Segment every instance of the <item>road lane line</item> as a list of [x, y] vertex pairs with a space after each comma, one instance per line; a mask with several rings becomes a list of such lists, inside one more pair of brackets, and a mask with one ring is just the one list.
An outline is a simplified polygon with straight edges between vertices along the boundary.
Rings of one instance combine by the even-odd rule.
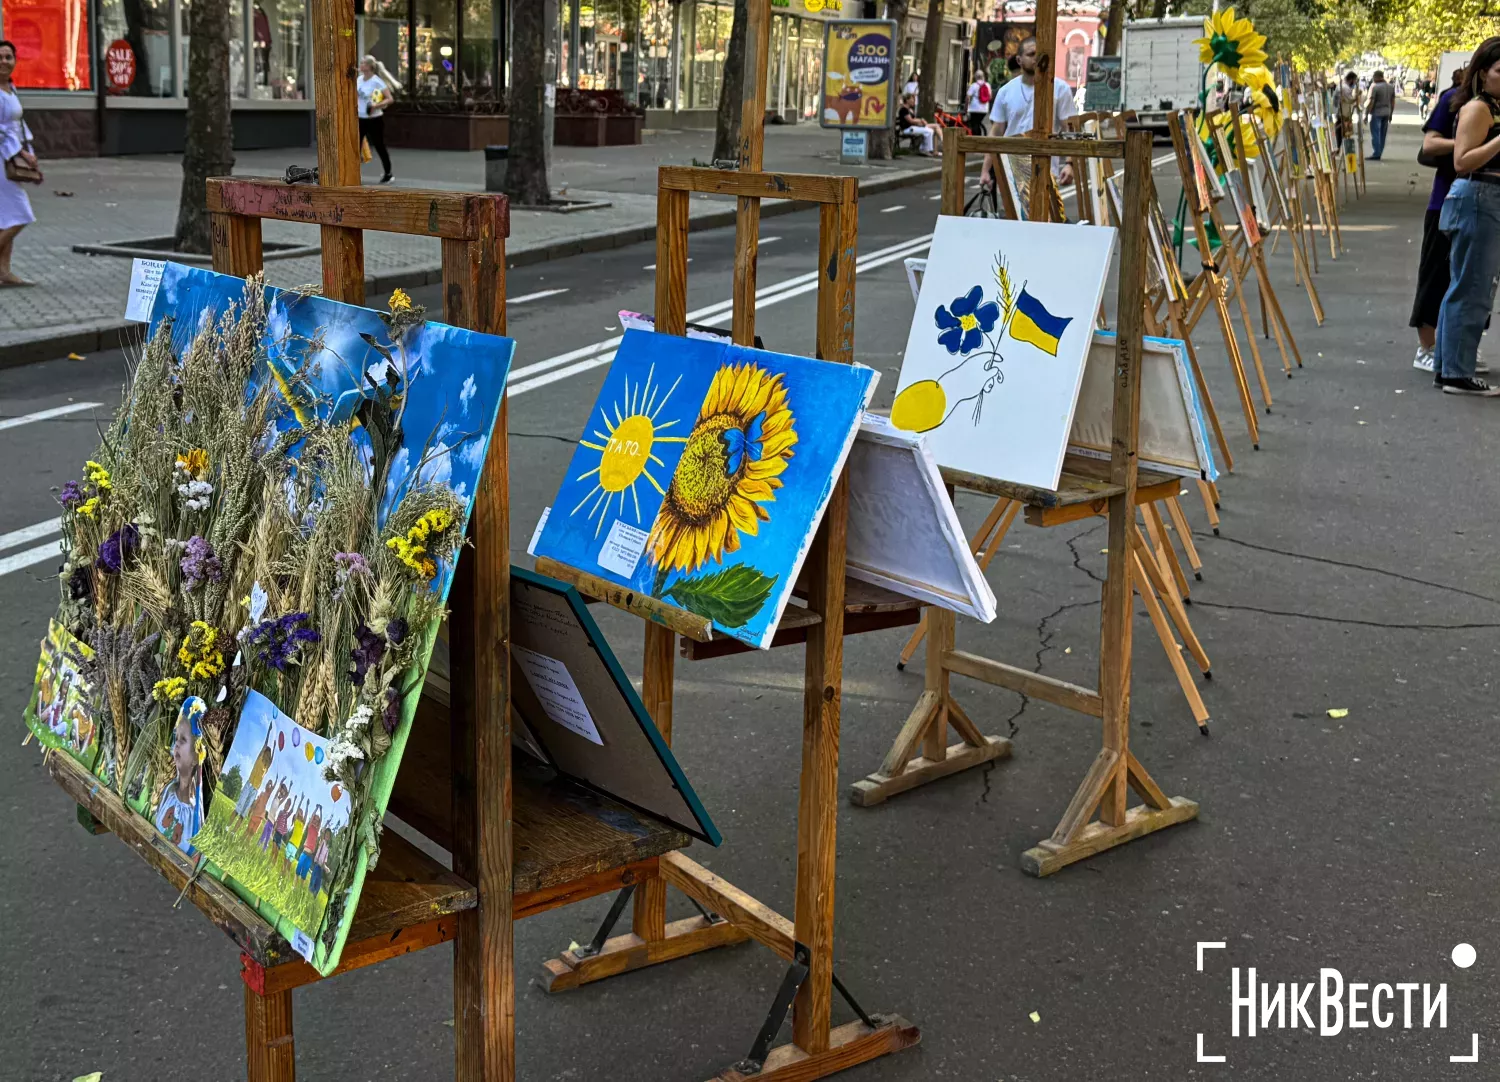
[[880, 213], [892, 213], [906, 209], [904, 203], [880, 209]]
[[64, 416], [90, 409], [101, 407], [104, 403], [96, 402], [79, 402], [48, 409], [25, 415], [0, 420], [0, 430], [7, 429]]
[[0, 551], [42, 539], [60, 532], [61, 527], [60, 518], [54, 518], [49, 520], [0, 535]]
[[[511, 398], [612, 362], [621, 339], [617, 337], [529, 367], [532, 372], [540, 367], [571, 360], [575, 363], [509, 385], [507, 392]], [[932, 239], [929, 235], [879, 251], [857, 262], [856, 273], [877, 268], [925, 249]], [[758, 291], [756, 309], [761, 309], [816, 290], [818, 286], [818, 272], [777, 284], [776, 291], [767, 296]], [[732, 318], [732, 302], [720, 302], [706, 308], [688, 314], [688, 321], [711, 324], [720, 323]], [[594, 349], [606, 351], [592, 357], [587, 354]]]
[[513, 298], [507, 299], [507, 305], [512, 306], [565, 293], [570, 291], [568, 287], [563, 287], [539, 291]]
[[30, 549], [0, 560], [0, 577], [5, 575], [50, 560], [61, 561], [62, 555], [59, 540]]

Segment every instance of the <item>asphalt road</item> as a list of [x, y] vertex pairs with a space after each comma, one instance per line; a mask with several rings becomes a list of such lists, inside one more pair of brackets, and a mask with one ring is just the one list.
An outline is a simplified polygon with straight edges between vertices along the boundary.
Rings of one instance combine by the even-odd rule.
[[[1209, 534], [1196, 501], [1185, 501], [1206, 564], [1190, 615], [1213, 661], [1213, 739], [1200, 738], [1146, 620], [1137, 618], [1133, 749], [1167, 791], [1200, 800], [1202, 817], [1039, 881], [1019, 872], [1019, 853], [1050, 833], [1099, 746], [1095, 722], [962, 679], [957, 694], [983, 730], [1015, 737], [1015, 759], [910, 793], [876, 809], [840, 808], [837, 971], [868, 1010], [900, 1013], [923, 1027], [920, 1047], [860, 1069], [860, 1080], [1493, 1078], [1493, 1067], [1451, 1064], [1478, 1031], [1482, 1064], [1490, 1062], [1497, 1010], [1494, 836], [1493, 664], [1500, 598], [1495, 572], [1495, 403], [1437, 395], [1411, 367], [1406, 317], [1428, 175], [1412, 166], [1413, 129], [1397, 127], [1365, 198], [1345, 208], [1346, 254], [1317, 275], [1329, 321], [1316, 329], [1282, 247], [1272, 273], [1308, 364], [1292, 381], [1273, 375], [1274, 413], [1262, 419], [1262, 452], [1251, 452], [1211, 323], [1196, 336], [1238, 463], [1223, 484], [1222, 538]], [[122, 846], [84, 833], [17, 728], [0, 750], [8, 828], [0, 834], [0, 963], [11, 988], [0, 1024], [0, 1079], [56, 1080], [102, 1069], [105, 1080], [242, 1078], [242, 1001], [233, 946]], [[542, 959], [591, 934], [609, 899], [597, 899], [518, 926], [518, 1057], [522, 1079], [703, 1079], [741, 1057], [763, 1020], [783, 967], [759, 946], [736, 947], [549, 997], [530, 981]], [[785, 913], [792, 903], [802, 652], [794, 648], [678, 667], [675, 751], [727, 840], [692, 855]], [[541, 509], [549, 503], [606, 370], [597, 344], [619, 334], [618, 309], [652, 309], [651, 245], [512, 271], [510, 331], [519, 343], [511, 384], [512, 540], [518, 564]], [[447, 1078], [452, 1053], [450, 955], [438, 949], [298, 991], [298, 1071], [305, 1080]], [[959, 621], [963, 647], [1088, 685], [1095, 682], [1103, 522], [1043, 530], [1017, 525], [990, 571], [1001, 613], [991, 626]], [[42, 563], [14, 568], [56, 511], [48, 489], [73, 476], [95, 441], [93, 410], [27, 424], [0, 423], [0, 661], [0, 699], [18, 716], [56, 593]], [[1369, 1028], [1321, 1038], [1302, 1029], [1230, 1037], [1230, 966], [1256, 967], [1261, 982], [1312, 981], [1333, 966], [1350, 982], [1448, 982], [1446, 1028]], [[902, 263], [932, 228], [936, 192], [908, 188], [862, 203], [856, 356], [883, 372], [878, 402], [889, 403], [913, 309]], [[847, 642], [841, 779], [845, 787], [875, 768], [921, 688], [920, 670], [896, 671], [900, 629]], [[803, 213], [768, 221], [762, 233], [760, 331], [769, 349], [811, 351], [815, 293], [775, 287], [813, 269], [817, 216]], [[122, 358], [106, 355], [0, 372], [0, 419], [118, 397]], [[732, 265], [729, 231], [693, 235], [689, 310], [728, 301]], [[639, 669], [640, 624], [608, 610], [600, 618], [628, 671]], [[1475, 945], [1479, 962], [1463, 971], [1448, 960], [1457, 942]], [[960, 516], [976, 524], [989, 501], [960, 495]], [[1198, 1036], [1227, 1063], [1197, 1063]], [[1198, 940], [1225, 942], [1195, 969]], [[436, 311], [436, 289], [415, 293]]]

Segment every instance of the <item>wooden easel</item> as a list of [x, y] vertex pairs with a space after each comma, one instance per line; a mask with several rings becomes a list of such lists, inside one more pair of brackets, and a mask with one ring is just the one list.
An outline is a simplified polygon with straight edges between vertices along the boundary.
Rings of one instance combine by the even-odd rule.
[[1279, 159], [1274, 140], [1270, 139], [1260, 118], [1251, 110], [1241, 115], [1250, 125], [1259, 147], [1267, 182], [1274, 198], [1269, 198], [1269, 225], [1278, 231], [1270, 253], [1274, 255], [1281, 236], [1288, 236], [1293, 261], [1294, 281], [1305, 288], [1317, 323], [1320, 327], [1325, 321], [1325, 314], [1310, 271], [1307, 251], [1309, 244], [1304, 236], [1301, 215], [1283, 179], [1285, 171]]
[[[837, 484], [804, 567], [804, 606], [788, 605], [772, 645], [806, 642], [802, 759], [798, 814], [796, 902], [792, 921], [680, 854], [669, 854], [635, 882], [631, 932], [611, 938], [609, 934], [624, 905], [620, 900], [587, 949], [567, 951], [544, 965], [548, 990], [559, 991], [751, 937], [788, 962], [787, 974], [748, 1056], [716, 1076], [722, 1082], [748, 1078], [810, 1081], [911, 1046], [921, 1038], [917, 1028], [899, 1017], [864, 1014], [833, 973], [833, 907], [843, 640], [848, 633], [915, 621], [918, 605], [892, 594], [846, 583], [843, 567], [848, 488], [846, 475]], [[689, 199], [694, 192], [736, 196], [738, 202], [732, 332], [735, 343], [753, 345], [760, 199], [781, 197], [818, 203], [820, 218], [816, 356], [841, 363], [852, 362], [858, 185], [854, 178], [762, 172], [763, 123], [770, 24], [769, 0], [751, 0], [746, 42], [746, 83], [738, 170], [662, 167], [659, 171], [655, 328], [658, 333], [686, 334]], [[678, 634], [688, 659], [738, 652], [744, 645], [714, 636], [708, 620], [656, 599], [627, 591], [581, 570], [542, 557], [536, 568], [646, 620], [642, 698], [668, 741], [673, 723], [674, 665]], [[666, 923], [666, 889], [669, 884], [692, 898], [709, 915]], [[831, 1022], [832, 997], [837, 988], [861, 1019], [835, 1028]], [[790, 1007], [792, 1043], [770, 1047]]]
[[[1144, 324], [1147, 241], [1145, 225], [1150, 187], [1150, 135], [1130, 130], [1122, 140], [1073, 140], [977, 137], [950, 130], [945, 141], [942, 211], [950, 215], [962, 215], [965, 160], [968, 153], [1033, 155], [1033, 176], [1050, 178], [1050, 157], [1123, 158], [1125, 163], [1118, 301], [1118, 347], [1113, 415], [1112, 456], [1108, 464], [1069, 456], [1055, 492], [944, 469], [945, 479], [955, 487], [1009, 499], [1043, 514], [1079, 518], [1103, 512], [1108, 518], [1108, 558], [1101, 619], [1100, 688], [1096, 691], [955, 648], [955, 613], [935, 606], [928, 609], [925, 692], [903, 726], [880, 772], [856, 784], [850, 797], [858, 804], [871, 804], [965, 768], [959, 757], [987, 740], [951, 695], [950, 676], [956, 673], [1008, 688], [1103, 720], [1103, 746], [1052, 835], [1022, 856], [1022, 868], [1039, 877], [1150, 832], [1196, 817], [1197, 804], [1185, 798], [1168, 798], [1129, 749], [1129, 701], [1134, 583], [1153, 580], [1154, 561], [1134, 522], [1141, 484], [1181, 484], [1178, 478], [1154, 477], [1139, 470], [1136, 455], [1139, 428], [1140, 354]], [[1032, 214], [1039, 221], [1049, 216], [1045, 192], [1039, 201], [1034, 182]], [[964, 740], [949, 748], [945, 731], [950, 722]], [[1134, 788], [1144, 803], [1127, 808], [1127, 790]], [[1045, 30], [1044, 13], [1038, 12], [1038, 30]], [[1036, 121], [1047, 131], [1050, 116]]]

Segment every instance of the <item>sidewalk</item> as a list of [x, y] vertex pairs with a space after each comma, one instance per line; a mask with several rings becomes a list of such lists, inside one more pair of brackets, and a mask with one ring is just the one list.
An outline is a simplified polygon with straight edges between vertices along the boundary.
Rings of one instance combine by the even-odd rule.
[[[20, 236], [14, 256], [15, 271], [38, 286], [0, 291], [0, 368], [75, 352], [84, 353], [117, 345], [121, 331], [133, 326], [121, 319], [132, 261], [122, 257], [84, 255], [71, 251], [74, 244], [136, 240], [173, 233], [181, 178], [180, 160], [172, 155], [50, 161], [44, 165], [48, 181], [31, 195], [38, 221]], [[641, 146], [606, 148], [556, 148], [550, 178], [555, 191], [573, 198], [608, 200], [610, 208], [564, 214], [513, 209], [506, 258], [514, 266], [634, 243], [654, 237], [656, 169], [660, 165], [690, 165], [710, 158], [712, 131], [648, 131]], [[765, 168], [785, 172], [858, 175], [863, 193], [937, 180], [941, 170], [932, 159], [910, 157], [858, 167], [838, 165], [837, 132], [799, 125], [766, 128]], [[366, 236], [366, 281], [370, 293], [383, 293], [396, 284], [423, 285], [440, 279], [438, 240], [372, 232]], [[484, 180], [483, 152], [392, 151], [396, 186], [482, 191]], [[309, 148], [250, 151], [237, 154], [236, 175], [280, 176], [289, 164], [313, 165], [316, 153]], [[268, 261], [267, 280], [274, 285], [292, 286], [321, 280], [318, 256]], [[693, 230], [732, 224], [733, 201], [721, 197], [694, 196]], [[316, 245], [319, 237], [315, 226], [267, 221], [264, 239]], [[792, 204], [767, 202], [763, 217], [795, 210]], [[377, 162], [363, 171], [367, 185], [379, 179]]]

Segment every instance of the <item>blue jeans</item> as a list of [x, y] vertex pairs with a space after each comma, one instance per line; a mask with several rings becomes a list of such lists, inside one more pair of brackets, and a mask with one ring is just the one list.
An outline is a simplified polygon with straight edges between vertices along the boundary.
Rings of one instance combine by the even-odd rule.
[[1479, 341], [1494, 301], [1500, 276], [1500, 185], [1461, 178], [1455, 181], [1440, 211], [1439, 228], [1451, 239], [1450, 284], [1441, 304], [1436, 333], [1436, 355], [1443, 378], [1474, 377]]
[[1372, 116], [1369, 121], [1370, 125], [1373, 153], [1372, 158], [1377, 159], [1382, 158], [1391, 119], [1389, 116]]

